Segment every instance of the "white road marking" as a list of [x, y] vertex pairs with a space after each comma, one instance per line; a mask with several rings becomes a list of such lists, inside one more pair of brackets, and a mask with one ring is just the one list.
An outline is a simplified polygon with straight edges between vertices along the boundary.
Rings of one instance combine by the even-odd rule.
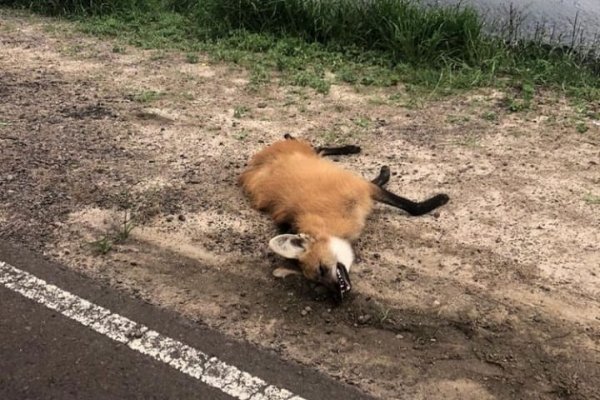
[[97, 332], [168, 365], [206, 384], [240, 400], [305, 400], [287, 390], [270, 385], [263, 380], [206, 354], [183, 343], [163, 335], [131, 320], [59, 288], [4, 262], [0, 262], [0, 283], [7, 288], [62, 314]]

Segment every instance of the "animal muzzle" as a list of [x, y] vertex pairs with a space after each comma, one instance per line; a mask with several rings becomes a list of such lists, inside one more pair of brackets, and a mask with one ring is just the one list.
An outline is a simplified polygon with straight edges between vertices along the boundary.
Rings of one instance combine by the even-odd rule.
[[335, 294], [338, 301], [342, 301], [345, 294], [349, 292], [352, 287], [350, 279], [348, 272], [346, 268], [342, 263], [338, 263], [336, 269], [336, 275], [337, 281], [335, 287]]

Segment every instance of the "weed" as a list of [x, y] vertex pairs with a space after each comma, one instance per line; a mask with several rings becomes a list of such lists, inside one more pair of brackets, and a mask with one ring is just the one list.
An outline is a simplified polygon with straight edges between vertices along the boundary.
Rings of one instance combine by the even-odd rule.
[[520, 85], [517, 95], [511, 95], [507, 97], [508, 110], [512, 112], [518, 112], [527, 110], [531, 108], [531, 107], [535, 92], [535, 89], [533, 85], [529, 83], [524, 83]]
[[243, 117], [250, 111], [248, 107], [244, 106], [236, 106], [233, 113], [233, 117], [238, 119]]
[[267, 83], [270, 82], [270, 75], [268, 70], [263, 64], [257, 64], [251, 68], [250, 74], [249, 85], [248, 85], [251, 90], [255, 90]]
[[386, 308], [382, 306], [379, 313], [378, 317], [379, 319], [379, 323], [382, 324], [387, 320], [388, 320], [391, 309], [387, 308]]
[[594, 205], [600, 205], [600, 196], [591, 194], [590, 192], [583, 197], [583, 199], [587, 204]]
[[135, 227], [135, 225], [130, 216], [128, 212], [125, 212], [122, 224], [120, 225], [120, 229], [116, 232], [115, 239], [114, 238], [115, 243], [123, 243], [129, 238], [130, 234]]
[[453, 142], [454, 144], [467, 147], [480, 147], [479, 138], [473, 135], [467, 135]]
[[368, 103], [377, 106], [386, 105], [389, 103], [385, 99], [379, 96], [374, 96], [376, 97], [372, 97], [368, 98]]
[[157, 91], [151, 90], [145, 90], [132, 95], [131, 98], [135, 101], [141, 103], [147, 103], [160, 99], [163, 95], [162, 93]]
[[323, 78], [320, 74], [313, 71], [302, 71], [302, 70], [293, 74], [290, 79], [289, 82], [294, 85], [306, 87], [310, 87], [314, 89], [320, 93], [328, 93], [330, 88], [330, 83]]
[[589, 127], [583, 122], [578, 122], [576, 125], [576, 131], [581, 134], [582, 134], [586, 133], [589, 129]]
[[375, 301], [373, 305], [373, 312], [376, 316], [377, 318], [377, 322], [381, 325], [392, 318], [390, 316], [392, 309], [383, 304], [377, 301]]
[[160, 50], [153, 52], [150, 56], [150, 61], [156, 61], [166, 59], [168, 55], [168, 53], [162, 50]]
[[129, 238], [131, 233], [135, 227], [135, 225], [128, 211], [124, 211], [123, 220], [119, 226], [110, 230], [112, 231], [105, 234], [99, 239], [90, 243], [96, 253], [104, 255], [111, 251], [115, 244], [122, 244]]
[[97, 253], [104, 255], [106, 254], [111, 250], [113, 246], [113, 242], [107, 236], [103, 236], [102, 238], [96, 241], [90, 243], [90, 244]]
[[324, 143], [334, 143], [338, 137], [338, 134], [335, 132], [331, 130], [329, 130], [321, 133], [320, 135]]
[[371, 122], [372, 121], [368, 118], [364, 117], [359, 117], [355, 119], [353, 119], [354, 124], [364, 129], [366, 129], [370, 126]]
[[470, 117], [463, 115], [452, 115], [448, 115], [446, 119], [447, 121], [448, 122], [454, 124], [454, 123], [459, 124], [461, 124], [469, 121], [470, 119]]
[[498, 116], [495, 112], [491, 111], [487, 111], [483, 114], [482, 114], [481, 118], [487, 121], [494, 122], [495, 122], [498, 120]]
[[183, 92], [182, 94], [181, 92], [181, 97], [186, 100], [188, 101], [192, 101], [195, 100], [195, 97], [193, 93], [189, 92]]
[[186, 62], [193, 64], [195, 64], [199, 62], [199, 56], [195, 53], [187, 53], [186, 56]]

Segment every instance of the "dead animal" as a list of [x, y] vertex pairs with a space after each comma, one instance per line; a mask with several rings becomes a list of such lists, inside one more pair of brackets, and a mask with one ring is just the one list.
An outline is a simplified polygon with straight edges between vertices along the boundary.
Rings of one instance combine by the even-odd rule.
[[438, 194], [422, 202], [412, 201], [387, 191], [383, 186], [390, 180], [390, 169], [386, 165], [382, 167], [378, 176], [370, 181], [340, 167], [322, 156], [357, 154], [362, 149], [356, 146], [314, 148], [309, 142], [286, 135], [285, 139], [270, 145], [252, 157], [247, 168], [239, 178], [241, 186], [250, 199], [254, 208], [268, 213], [277, 225], [287, 227], [290, 233], [278, 235], [270, 240], [269, 245], [274, 252], [288, 259], [298, 260], [303, 275], [310, 280], [321, 284], [330, 289], [338, 300], [351, 290], [350, 269], [355, 259], [351, 243], [359, 237], [375, 201], [399, 208], [414, 216], [422, 215], [447, 203], [450, 198], [445, 194]]

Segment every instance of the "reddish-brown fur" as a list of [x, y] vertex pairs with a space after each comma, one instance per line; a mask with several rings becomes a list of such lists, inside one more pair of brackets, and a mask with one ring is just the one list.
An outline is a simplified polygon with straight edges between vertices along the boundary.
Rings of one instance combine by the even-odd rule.
[[344, 170], [334, 163], [320, 157], [309, 143], [301, 140], [284, 140], [275, 143], [256, 154], [251, 160], [247, 169], [240, 178], [240, 182], [256, 209], [268, 212], [276, 223], [289, 223], [299, 232], [308, 234], [315, 238], [326, 236], [335, 236], [350, 240], [358, 238], [364, 226], [365, 221], [373, 206], [372, 193], [374, 185], [354, 173]]
[[361, 177], [338, 166], [332, 162], [320, 157], [308, 142], [300, 140], [284, 140], [275, 143], [261, 151], [251, 159], [248, 167], [240, 177], [240, 182], [244, 190], [251, 199], [254, 208], [269, 213], [277, 224], [290, 224], [296, 232], [306, 234], [309, 242], [299, 259], [304, 275], [314, 281], [320, 281], [320, 268], [324, 265], [334, 272], [337, 260], [328, 243], [332, 236], [351, 241], [358, 238], [365, 224], [365, 221], [373, 206], [372, 194], [375, 186]]

